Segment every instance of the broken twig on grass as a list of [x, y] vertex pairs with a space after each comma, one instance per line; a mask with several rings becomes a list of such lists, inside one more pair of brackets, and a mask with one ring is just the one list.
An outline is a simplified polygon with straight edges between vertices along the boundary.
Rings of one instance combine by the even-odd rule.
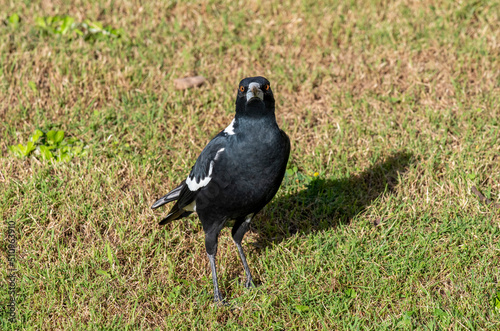
[[379, 226], [384, 220], [384, 219], [385, 218], [381, 217], [379, 218], [378, 218], [373, 221], [373, 225], [375, 226]]
[[497, 209], [500, 209], [500, 205], [494, 202], [487, 198], [474, 186], [473, 185], [471, 189], [473, 193], [477, 195], [481, 202], [485, 203]]

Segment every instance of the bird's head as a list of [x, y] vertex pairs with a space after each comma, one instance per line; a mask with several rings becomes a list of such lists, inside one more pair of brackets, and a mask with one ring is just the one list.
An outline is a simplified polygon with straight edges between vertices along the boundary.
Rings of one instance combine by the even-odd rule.
[[274, 113], [275, 107], [275, 102], [270, 83], [266, 78], [258, 76], [256, 77], [248, 77], [242, 80], [239, 85], [236, 101], [236, 112], [241, 114], [245, 113], [249, 115], [263, 115], [267, 113]]

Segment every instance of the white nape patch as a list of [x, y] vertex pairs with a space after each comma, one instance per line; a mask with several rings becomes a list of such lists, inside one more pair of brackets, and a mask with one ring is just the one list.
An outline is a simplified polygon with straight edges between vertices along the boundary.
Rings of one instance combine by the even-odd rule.
[[[246, 96], [248, 101], [255, 96], [263, 100], [264, 96], [264, 94], [260, 88], [260, 84], [253, 82], [254, 83], [250, 83], [248, 88]], [[257, 89], [257, 95], [254, 95], [253, 90], [255, 86]]]
[[196, 201], [193, 201], [192, 203], [184, 207], [183, 209], [187, 211], [191, 211], [195, 212], [196, 210]]
[[226, 148], [222, 148], [217, 151], [217, 152], [214, 158], [210, 163], [208, 175], [202, 179], [201, 179], [199, 183], [196, 180], [194, 176], [193, 177], [189, 177], [186, 179], [186, 183], [189, 189], [190, 190], [194, 192], [205, 186], [210, 182], [213, 170], [214, 163], [218, 158], [221, 152], [222, 153], [225, 149]]
[[225, 133], [229, 135], [233, 135], [235, 134], [234, 129], [234, 125], [235, 119], [233, 119], [229, 126], [224, 130]]
[[250, 223], [250, 222], [252, 219], [254, 215], [253, 213], [248, 215], [247, 214], [245, 221], [246, 223]]

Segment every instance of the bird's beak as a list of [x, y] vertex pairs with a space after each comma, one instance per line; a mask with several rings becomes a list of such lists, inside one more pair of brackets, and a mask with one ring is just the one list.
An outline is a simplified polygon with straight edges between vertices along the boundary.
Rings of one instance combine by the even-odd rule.
[[247, 93], [246, 98], [247, 96], [247, 102], [254, 98], [258, 98], [261, 100], [263, 100], [264, 94], [262, 90], [260, 89], [260, 85], [257, 83], [250, 83]]

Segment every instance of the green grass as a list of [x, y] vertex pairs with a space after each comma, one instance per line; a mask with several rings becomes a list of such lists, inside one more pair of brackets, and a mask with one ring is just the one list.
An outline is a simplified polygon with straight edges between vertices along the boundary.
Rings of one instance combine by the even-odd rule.
[[[438, 2], [314, 1], [197, 2], [151, 1], [140, 5], [134, 2], [65, 2], [57, 6], [46, 2], [2, 2], [0, 33], [0, 212], [2, 234], [0, 280], [0, 329], [86, 330], [91, 329], [247, 329], [251, 330], [358, 329], [500, 329], [500, 211], [483, 203], [470, 189], [474, 186], [495, 203], [500, 201], [500, 4], [495, 1], [444, 1]], [[168, 209], [152, 212], [149, 205], [183, 179], [206, 143], [232, 120], [237, 83], [246, 76], [263, 75], [270, 79], [277, 101], [277, 120], [293, 141], [288, 173], [277, 196], [256, 218], [243, 243], [258, 288], [247, 290], [243, 287], [244, 274], [228, 228], [223, 230], [219, 242], [218, 265], [221, 290], [233, 307], [214, 307], [210, 272], [204, 248], [204, 233], [196, 216], [161, 227], [157, 225]], [[34, 152], [23, 158], [8, 150], [11, 145], [26, 144], [36, 129], [46, 132], [64, 131], [64, 139], [87, 147], [85, 153], [57, 163]], [[17, 237], [17, 325], [8, 321], [7, 245], [9, 221], [15, 221]], [[119, 31], [119, 36], [108, 37], [103, 32], [92, 39], [74, 32], [69, 23], [44, 30], [37, 25], [40, 17], [57, 17], [69, 22], [93, 22], [107, 31]], [[208, 79], [203, 87], [182, 91], [174, 90], [174, 78], [201, 74]]]

